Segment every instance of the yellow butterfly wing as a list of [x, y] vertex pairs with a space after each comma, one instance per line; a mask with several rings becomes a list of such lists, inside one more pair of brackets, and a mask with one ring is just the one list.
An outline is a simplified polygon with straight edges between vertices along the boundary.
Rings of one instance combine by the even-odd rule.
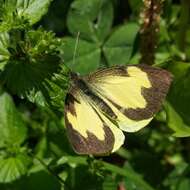
[[131, 65], [126, 67], [124, 66], [118, 66], [106, 69], [103, 69], [91, 74], [87, 77], [85, 79], [90, 87], [111, 109], [115, 114], [118, 118], [113, 118], [118, 124], [121, 129], [127, 132], [132, 132], [137, 131], [147, 125], [151, 121], [155, 114], [160, 108], [162, 102], [166, 95], [170, 85], [171, 81], [171, 77], [170, 73], [162, 69], [156, 68], [149, 66], [142, 65], [138, 66]]
[[116, 151], [123, 143], [125, 138], [121, 130], [114, 124], [104, 115], [103, 115], [99, 109], [94, 103], [90, 97], [84, 94], [82, 90], [76, 87], [71, 89], [67, 95], [66, 99], [65, 108], [65, 122], [69, 138], [72, 145], [75, 151], [80, 154], [90, 154], [101, 155], [110, 153]]

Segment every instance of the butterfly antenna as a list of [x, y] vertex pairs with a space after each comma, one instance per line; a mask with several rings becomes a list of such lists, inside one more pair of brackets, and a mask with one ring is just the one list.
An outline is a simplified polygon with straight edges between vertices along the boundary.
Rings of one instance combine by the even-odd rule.
[[78, 31], [76, 41], [74, 49], [73, 60], [73, 66], [75, 64], [76, 56], [77, 49], [79, 42], [80, 31], [79, 33]]

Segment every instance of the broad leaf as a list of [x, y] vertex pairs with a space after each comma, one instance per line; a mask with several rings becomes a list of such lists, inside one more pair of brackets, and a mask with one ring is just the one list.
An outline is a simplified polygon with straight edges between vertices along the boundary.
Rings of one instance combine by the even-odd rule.
[[26, 139], [27, 133], [27, 129], [25, 124], [20, 114], [15, 107], [15, 106], [12, 99], [11, 98], [7, 93], [4, 93], [0, 95], [0, 132], [1, 130], [0, 137], [0, 147], [11, 146], [16, 145], [14, 146], [19, 145]]
[[99, 65], [100, 59], [100, 49], [94, 44], [83, 40], [79, 40], [78, 46], [76, 50], [76, 54], [74, 56], [75, 50], [76, 39], [68, 37], [63, 39], [64, 44], [63, 45], [64, 56], [65, 64], [73, 71], [78, 72], [81, 74], [86, 74], [97, 69]]
[[0, 15], [1, 21], [1, 25], [0, 30], [3, 31], [9, 30], [12, 28], [21, 28], [26, 27], [28, 23], [33, 24], [40, 20], [42, 16], [46, 13], [50, 4], [52, 0], [4, 0], [6, 1], [1, 0], [0, 3], [0, 11], [1, 11]]
[[11, 33], [11, 41], [12, 39], [11, 45], [9, 48], [11, 51], [11, 55], [9, 60], [4, 68], [4, 69], [0, 76], [1, 81], [3, 81], [6, 87], [12, 92], [20, 96], [25, 97], [28, 93], [32, 91], [36, 92], [45, 88], [45, 80], [53, 78], [54, 74], [60, 72], [60, 58], [57, 52], [58, 52], [57, 48], [59, 45], [59, 40], [55, 38], [53, 33], [44, 31], [40, 29], [36, 31], [32, 30], [25, 33], [23, 38], [20, 31], [15, 31]]
[[59, 190], [61, 189], [61, 185], [59, 181], [54, 174], [49, 172], [48, 169], [49, 166], [51, 161], [53, 160], [49, 159], [44, 159], [42, 160], [37, 157], [35, 158], [34, 159], [33, 164], [29, 170], [28, 169], [28, 173], [27, 177], [22, 180], [22, 183], [18, 183], [19, 190], [22, 189], [24, 188], [22, 187], [27, 187], [27, 190], [36, 190], [36, 188], [42, 190]]
[[177, 62], [173, 62], [170, 66], [169, 64], [169, 69], [174, 75], [174, 80], [168, 96], [168, 100], [170, 104], [170, 105], [166, 110], [169, 117], [170, 117], [169, 124], [176, 132], [175, 136], [190, 136], [190, 120], [189, 116], [190, 112], [190, 100], [189, 102], [190, 96], [190, 74], [189, 76], [190, 70], [190, 65], [189, 63]]
[[[61, 190], [61, 185], [59, 181], [58, 181], [56, 177], [51, 174], [43, 168], [41, 167], [42, 168], [40, 171], [32, 173], [28, 176], [25, 182], [25, 184], [27, 188], [27, 190], [36, 190], [36, 188], [42, 190]], [[23, 187], [22, 185], [21, 188]]]
[[14, 93], [18, 94], [19, 95], [23, 95], [27, 94], [30, 90], [35, 89], [41, 89], [44, 84], [43, 83], [46, 79], [51, 78], [51, 77], [55, 71], [56, 73], [58, 69], [59, 59], [57, 56], [45, 55], [43, 56], [45, 57], [38, 58], [38, 62], [27, 62], [12, 62], [14, 61], [7, 63], [7, 64], [1, 76], [1, 80], [5, 82], [7, 87]]
[[128, 24], [121, 26], [113, 32], [113, 33], [110, 37], [105, 44], [103, 48], [104, 53], [109, 65], [127, 64], [129, 61], [133, 51], [133, 47], [139, 28], [137, 24], [135, 23], [128, 23]]
[[82, 38], [85, 39], [93, 41], [99, 44], [104, 40], [108, 33], [111, 27], [113, 18], [113, 9], [111, 1], [93, 0], [88, 1], [84, 0], [75, 0], [71, 5], [68, 15], [67, 23], [69, 30], [72, 34], [76, 34], [80, 32]]
[[18, 1], [18, 5], [17, 6], [19, 11], [22, 12], [21, 15], [29, 20], [30, 23], [33, 24], [39, 21], [44, 14], [48, 11], [48, 8], [50, 4], [53, 0], [21, 0], [23, 1]]
[[188, 76], [190, 65], [189, 63], [179, 62], [173, 62], [169, 69], [174, 75], [175, 76], [174, 80], [173, 85], [170, 91], [169, 98], [170, 104], [168, 103], [165, 104], [165, 110], [166, 108], [168, 126], [175, 132], [174, 135], [180, 137], [185, 137], [190, 136], [190, 124], [188, 119], [189, 115], [188, 113], [190, 113], [189, 106], [187, 106], [188, 101], [186, 102], [185, 102], [181, 100], [187, 99], [190, 95], [190, 93], [188, 96], [188, 89], [189, 87], [188, 82], [190, 85], [190, 79]]
[[29, 157], [24, 154], [19, 154], [14, 157], [2, 158], [0, 158], [0, 183], [8, 183], [18, 179], [22, 176], [26, 174], [28, 170], [28, 167], [30, 163], [30, 161]]
[[167, 115], [167, 123], [170, 128], [175, 132], [174, 135], [174, 136], [179, 137], [186, 137], [190, 136], [190, 126], [186, 124], [183, 120], [183, 119], [175, 110], [169, 103], [165, 103], [165, 108]]

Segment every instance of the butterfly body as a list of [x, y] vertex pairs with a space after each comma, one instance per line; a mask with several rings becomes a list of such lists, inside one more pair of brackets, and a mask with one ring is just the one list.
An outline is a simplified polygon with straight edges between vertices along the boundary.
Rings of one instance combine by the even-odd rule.
[[95, 155], [107, 154], [116, 151], [123, 143], [125, 138], [122, 131], [132, 132], [137, 131], [147, 125], [152, 119], [154, 115], [160, 108], [162, 102], [168, 90], [171, 80], [171, 76], [167, 71], [149, 66], [136, 66], [132, 65], [130, 66], [118, 66], [99, 70], [84, 77], [79, 76], [73, 73], [71, 75], [72, 84], [65, 101], [65, 123], [69, 138], [75, 151], [80, 154], [97, 154]]

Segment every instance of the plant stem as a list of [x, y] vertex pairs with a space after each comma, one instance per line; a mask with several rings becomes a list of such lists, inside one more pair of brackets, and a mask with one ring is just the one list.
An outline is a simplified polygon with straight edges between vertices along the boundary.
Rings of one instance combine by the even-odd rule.
[[140, 32], [141, 36], [141, 45], [140, 49], [141, 53], [141, 58], [140, 63], [147, 64], [151, 65], [154, 64], [155, 58], [155, 51], [157, 47], [157, 34], [159, 31], [160, 13], [161, 15], [162, 4], [163, 0], [143, 0], [144, 4], [144, 8], [140, 15], [141, 19], [141, 28]]
[[63, 181], [61, 177], [59, 175], [55, 174], [55, 172], [50, 169], [48, 165], [47, 166], [45, 162], [42, 161], [44, 160], [42, 160], [36, 156], [33, 155], [33, 158], [37, 160], [44, 168], [49, 174], [56, 178], [63, 188], [67, 188], [68, 190], [68, 188], [65, 183], [65, 181]]
[[[117, 174], [128, 178], [134, 182], [140, 187], [141, 187], [145, 190], [155, 190], [154, 188], [150, 186], [147, 182], [144, 181], [140, 175], [131, 170], [129, 170], [126, 168], [124, 169], [109, 163], [105, 162], [106, 161], [94, 160], [101, 163], [105, 170], [116, 173]], [[68, 161], [66, 162], [71, 163], [83, 165], [88, 165], [87, 159], [86, 157], [78, 156], [66, 156], [66, 157]]]

